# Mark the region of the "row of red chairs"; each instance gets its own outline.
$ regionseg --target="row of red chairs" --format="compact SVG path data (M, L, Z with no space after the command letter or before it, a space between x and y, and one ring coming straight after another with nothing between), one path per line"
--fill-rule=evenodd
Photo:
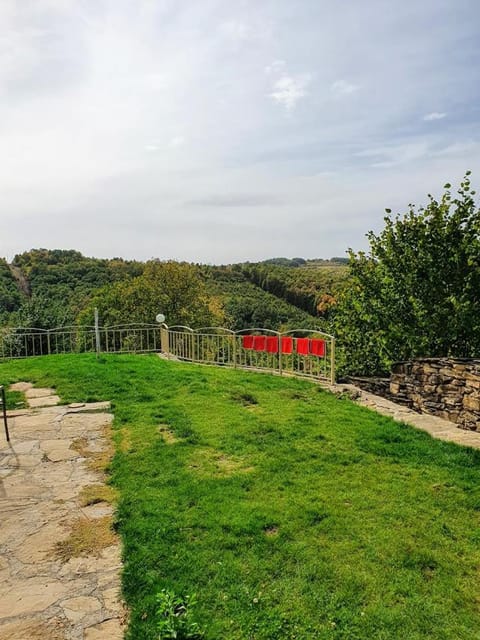
M318 357L325 357L326 345L325 340L320 339L298 338L283 336L280 340L281 354L289 354L296 353L302 355L314 355ZM275 336L258 336L246 335L242 337L242 346L246 349L271 353L279 353L279 337Z

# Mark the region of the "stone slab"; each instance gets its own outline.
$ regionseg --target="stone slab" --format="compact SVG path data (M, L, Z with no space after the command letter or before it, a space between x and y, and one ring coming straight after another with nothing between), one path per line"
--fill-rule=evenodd
M121 624L118 618L114 618L103 622L97 625L87 628L84 635L84 640L123 640L123 632Z
M97 598L90 596L80 596L72 598L66 600L61 603L64 613L69 620L76 623L86 616L100 610L101 608L101 603Z
M45 622L41 617L28 617L16 621L0 624L0 640L65 640L65 630L63 621L57 618Z
M40 612L45 610L57 601L66 591L65 586L58 580L34 577L26 580L17 580L15 584L10 587L0 589L0 619L11 618L22 615Z
M19 381L21 382L14 383L10 385L9 389L12 391L16 391L25 392L33 388L33 384L29 382L25 382Z
M54 389L50 388L30 388L25 391L25 395L28 400L33 399L46 397L55 395Z
M27 401L30 407L34 408L51 406L56 405L60 402L59 396L55 395L50 395L48 396L28 399Z
M44 440L41 444L41 449L50 461L56 462L73 459L79 457L79 453L71 448L72 443L72 439L55 439L51 440Z

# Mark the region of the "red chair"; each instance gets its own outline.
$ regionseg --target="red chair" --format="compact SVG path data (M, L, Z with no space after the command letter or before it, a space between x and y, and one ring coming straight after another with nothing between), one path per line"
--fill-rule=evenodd
M279 346L278 341L278 337L276 336L269 336L267 337L266 338L266 351L269 353L278 353Z
M293 338L291 337L282 337L281 340L281 350L282 354L292 354L293 350Z
M242 345L244 349L253 349L254 343L254 336L248 335L244 335L242 338Z
M297 354L304 355L308 355L309 353L309 339L307 338L299 338L297 339L296 340L296 350Z
M311 339L310 342L310 354L314 355L321 358L325 357L325 349L326 345L324 340L320 339Z
M265 351L266 347L266 336L254 336L253 343L253 349L257 351Z

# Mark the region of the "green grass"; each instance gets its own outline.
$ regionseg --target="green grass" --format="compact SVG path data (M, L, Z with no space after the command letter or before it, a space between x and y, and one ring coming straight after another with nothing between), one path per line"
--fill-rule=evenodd
M308 382L265 375L165 362L154 356L111 356L98 362L91 355L31 359L0 365L0 379L5 383L25 379L43 386L54 386L65 402L112 399L117 452L112 465L112 481L121 494L116 524L124 540L123 592L131 610L130 639L153 640L156 636L156 593L169 588L179 595L197 594L196 616L208 640L399 639L471 640L480 638L480 452L433 440L425 434L331 395Z
M6 406L8 410L19 409L26 407L25 397L23 393L18 391L9 391L7 387L5 390L6 400Z

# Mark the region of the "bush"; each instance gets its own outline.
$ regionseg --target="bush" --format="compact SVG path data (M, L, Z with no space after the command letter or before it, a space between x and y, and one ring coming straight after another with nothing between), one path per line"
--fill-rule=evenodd
M378 236L371 231L367 235L370 245L369 253L350 251L350 281L340 297L334 323L339 346L339 363L341 372L356 374L379 374L388 371L392 361L421 356L452 356L463 357L478 356L480 348L480 216L467 172L457 192L457 197L452 197L450 184L445 184L443 196L439 201L430 196L428 206L417 209L411 204L405 216L385 217L385 228Z

